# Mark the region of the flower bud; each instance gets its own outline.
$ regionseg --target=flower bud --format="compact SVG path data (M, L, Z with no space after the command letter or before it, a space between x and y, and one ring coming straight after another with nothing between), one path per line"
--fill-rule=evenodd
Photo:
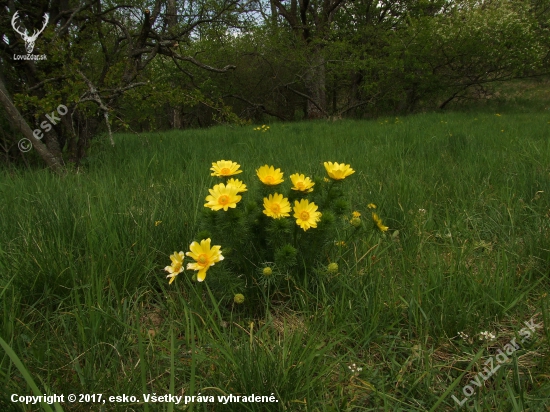
M356 228L360 227L361 225L361 219L359 217L355 217L350 220L350 224Z
M245 298L243 297L245 296L239 293L240 294L235 294L234 298L234 302L237 304L241 304L244 303Z
M262 272L264 276L271 276L273 272L271 268L269 267L265 267Z
M334 262L328 265L327 269L329 273L337 273L338 271L338 264Z

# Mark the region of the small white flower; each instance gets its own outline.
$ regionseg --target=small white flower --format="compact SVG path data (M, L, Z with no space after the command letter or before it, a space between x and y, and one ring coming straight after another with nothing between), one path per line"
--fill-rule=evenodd
M487 331L485 331L480 333L481 337L480 335L479 340L485 340L490 341L488 340L493 340L497 337L495 335Z
M348 366L348 368L352 374L356 375L359 374L360 371L362 371L362 368L357 366L354 362L352 365Z

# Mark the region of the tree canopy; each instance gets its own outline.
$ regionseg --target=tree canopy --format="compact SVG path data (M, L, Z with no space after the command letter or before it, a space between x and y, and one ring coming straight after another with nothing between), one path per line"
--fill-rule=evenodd
M0 23L3 38L0 49L0 95L2 106L0 120L8 132L0 136L1 143L13 154L18 136L27 137L50 167L61 170L68 161L77 163L84 157L94 135L124 130L139 131L204 126L219 122L242 124L271 117L283 120L372 115L447 107L450 102L487 95L493 82L548 74L550 0L269 0L195 0L180 2L173 0L86 1L44 0L36 2L8 1L1 4L5 11ZM28 53L28 43L12 25L17 12L18 31L32 33L41 28L47 15L47 24L35 41L33 53ZM61 105L69 109L48 130L40 125ZM41 60L21 59L31 54L46 56ZM37 129L44 138L38 139L32 134Z

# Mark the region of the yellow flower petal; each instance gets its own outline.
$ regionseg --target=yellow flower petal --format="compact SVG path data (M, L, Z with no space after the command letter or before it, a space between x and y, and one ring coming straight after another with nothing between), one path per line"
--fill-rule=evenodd
M268 216L276 219L290 216L289 212L291 211L290 203L287 198L284 198L282 194L275 193L264 199L264 208L263 213Z
M313 203L309 203L308 199L303 199L299 201L295 201L295 205L293 209L294 213L293 217L296 218L296 223L305 231L312 227L315 228L317 227L317 223L322 215L321 213L317 211L318 207Z
M237 203L241 200L242 196L238 195L238 188L232 185L225 186L222 182L221 184L216 185L211 189L209 189L210 195L205 199L208 203L204 204L205 207L208 207L215 211L222 209L226 211L230 208L235 208Z
M227 180L227 186L231 185L237 188L237 193L243 192L247 191L247 186L241 181L237 179L232 178Z
M272 166L265 165L260 167L257 171L256 169L257 175L262 182L267 185L278 185L284 181L283 177L283 173L281 172L279 168L276 169Z
M183 271L183 266L184 254L181 250L180 252L174 252L170 257L172 264L169 266L167 266L163 269L168 272L167 278L170 278L169 285L174 281L176 276Z
M201 282L204 281L204 280L206 276L207 268L200 270L199 271L197 274L197 281Z
M235 162L223 160L216 162L212 163L212 166L210 170L212 170L211 176L226 177L241 173L243 172L240 169L239 171L240 165Z
M342 180L355 172L349 165L330 162L324 162L324 166L330 178L334 180Z
M212 266L224 259L223 255L221 253L221 246L217 245L211 247L211 238L201 240L200 244L197 242L193 242L190 246L190 252L185 253L197 262L192 263L188 263L187 267L188 269L198 271L197 276L197 281L202 282L206 275L206 271Z
M387 231L390 228L388 227L383 225L382 221L376 213L372 213L372 216L375 223L379 229L383 232Z
M295 190L303 192L308 192L308 193L313 191L312 187L316 184L314 183L313 183L309 177L305 177L305 175L296 173L292 175L291 174L290 178L293 184L292 190Z

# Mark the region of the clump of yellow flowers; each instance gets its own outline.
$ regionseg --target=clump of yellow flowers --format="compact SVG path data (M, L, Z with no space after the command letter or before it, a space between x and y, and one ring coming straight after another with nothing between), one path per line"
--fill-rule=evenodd
M282 294L287 296L297 290L287 282L290 277L300 280L314 273L338 273L338 261L348 241L364 232L366 228L359 211L351 211L343 191L343 182L356 172L348 163L324 162L325 176L317 176L299 172L292 173L287 180L281 168L268 164L258 166L255 170L256 179L246 183L235 176L243 173L240 163L230 160L220 160L212 163L211 176L220 180L209 189L204 202L203 217L198 223L199 234L190 244L188 252L174 252L170 257L171 265L165 267L170 284L186 269L194 272L192 279L200 282L204 281L209 270L215 270L216 284L225 284L223 295L233 296L234 303L250 302L249 307L255 307L251 289L257 288L256 299L264 299L266 295L260 288L288 288ZM373 224L383 233L388 230L377 213L372 213ZM184 257L188 257L193 260L184 267ZM270 127L264 126L253 129L265 131ZM367 209L375 209L376 205L369 203ZM224 264L213 267L224 259Z
M259 126L253 129L254 131L258 131L265 132L269 130L270 128L270 126L266 126L265 124L261 126Z

